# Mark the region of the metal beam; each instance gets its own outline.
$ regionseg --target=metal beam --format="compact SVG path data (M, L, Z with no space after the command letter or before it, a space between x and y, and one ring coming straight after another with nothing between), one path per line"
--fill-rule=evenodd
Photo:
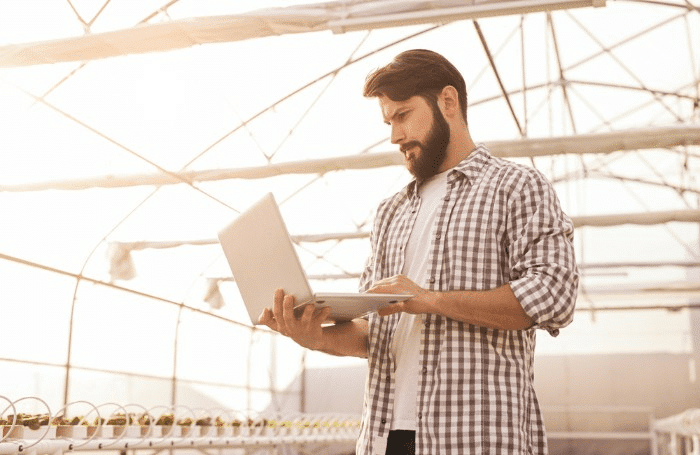
M475 29L483 48L492 70L497 81L504 99L505 100L521 137L524 137L526 132L523 129L513 107L509 94L504 85L497 68L492 54L489 48L488 44L479 24L475 19L473 23Z
M632 214L620 214L585 216L572 217L575 227L606 227L631 224L638 225L649 225L664 224L670 222L700 222L700 210L681 210L677 211L668 211L652 212Z
M128 187L146 185L170 185L185 182L195 182L218 181L230 179L259 179L288 174L322 174L333 171L366 169L404 165L403 156L397 151L392 151L272 164L258 167L200 170L167 173L139 174L123 176L106 176L78 179L0 185L0 192L17 192L51 190L78 190L98 187L105 188ZM672 126L548 138L532 138L507 141L495 141L486 143L494 156L506 158L519 158L568 154L604 154L619 151L627 151L645 149L664 149L682 146L700 145L700 126L685 125L683 126Z
M452 0L436 0L429 2L408 2L396 0L326 3L264 9L240 14L188 18L150 24L141 24L131 28L46 41L0 46L0 67L13 67L76 61L85 61L134 54L171 51L203 44L229 42L272 36L330 30L334 33L421 24L442 24L459 20L493 16L522 14L552 10L606 5L604 0L487 0L472 4L455 7Z
M700 210L684 210L680 211L650 212L609 215L573 216L572 220L575 227L606 227L629 224L644 225L664 224L670 222L700 222ZM218 245L218 239L199 239L175 241L149 241L127 242L112 242L127 251L149 249L162 249L173 248L187 245L191 246ZM291 240L295 243L311 243L329 241L337 241L368 238L370 233L366 231L356 231L358 232L303 235L293 235ZM607 264L589 264L587 268L628 267L671 266L682 266L689 267L700 266L700 263L690 262L643 263L631 263Z
M586 7L600 7L605 6L605 0L514 0L510 1L494 1L474 2L468 5L453 7L435 7L417 11L412 11L383 14L374 14L361 17L349 17L328 22L328 27L336 33L360 30L365 30L430 23L447 23L459 20L508 15L519 15L537 12ZM405 1L395 0L394 4L405 4ZM434 4L440 2L428 2Z

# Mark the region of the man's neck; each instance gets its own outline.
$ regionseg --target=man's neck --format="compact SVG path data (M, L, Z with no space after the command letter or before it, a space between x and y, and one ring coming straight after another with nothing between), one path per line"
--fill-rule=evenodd
M465 129L461 130L451 138L450 143L448 146L447 155L443 164L440 169L440 173L454 167L467 158L476 147L476 146L470 136L469 131Z

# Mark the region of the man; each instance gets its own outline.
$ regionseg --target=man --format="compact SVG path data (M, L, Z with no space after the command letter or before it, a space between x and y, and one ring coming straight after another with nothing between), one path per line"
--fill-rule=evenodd
M414 298L390 306L366 318L332 326L321 326L329 310L314 315L310 306L297 321L291 311L295 301L281 290L275 293L273 310L264 310L260 321L305 347L333 354L368 357L369 367L357 454L417 454L540 454L548 452L544 428L533 386L535 328L545 329L554 336L572 320L578 282L572 239L574 226L562 210L553 188L537 170L492 157L485 145L474 145L467 127L465 82L456 68L441 55L423 49L401 52L391 63L367 76L363 95L377 98L385 122L391 127L391 142L397 144L414 179L406 188L379 204L371 237L372 252L361 279L361 289L371 292L412 294Z

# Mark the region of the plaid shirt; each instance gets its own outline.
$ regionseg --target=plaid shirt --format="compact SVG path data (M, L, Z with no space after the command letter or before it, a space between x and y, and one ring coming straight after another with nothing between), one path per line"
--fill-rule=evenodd
M563 212L553 188L537 170L491 156L486 146L480 145L448 174L447 193L437 212L433 240L430 245L429 288L436 291L463 290L489 290L508 283L536 327L526 330L514 331L489 329L433 314L422 314L418 394L416 404L416 454L543 454L548 452L544 426L533 387L534 369L535 328L545 329L554 336L572 320L578 282L573 244L573 223ZM399 313L382 318L374 314L369 317L369 365L360 435L357 445L357 455L384 454L391 424L394 393L394 360L390 350L390 342L399 321ZM374 281L401 273L405 249L420 203L414 180L403 190L379 205L375 218L371 241L372 252L362 276L360 288L366 291Z

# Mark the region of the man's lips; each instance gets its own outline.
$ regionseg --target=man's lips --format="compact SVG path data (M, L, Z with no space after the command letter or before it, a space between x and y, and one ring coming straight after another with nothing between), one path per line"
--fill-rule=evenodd
M408 159L409 155L408 152L417 147L419 147L420 144L416 142L412 142L404 144L403 145L399 147L402 154L404 154Z

